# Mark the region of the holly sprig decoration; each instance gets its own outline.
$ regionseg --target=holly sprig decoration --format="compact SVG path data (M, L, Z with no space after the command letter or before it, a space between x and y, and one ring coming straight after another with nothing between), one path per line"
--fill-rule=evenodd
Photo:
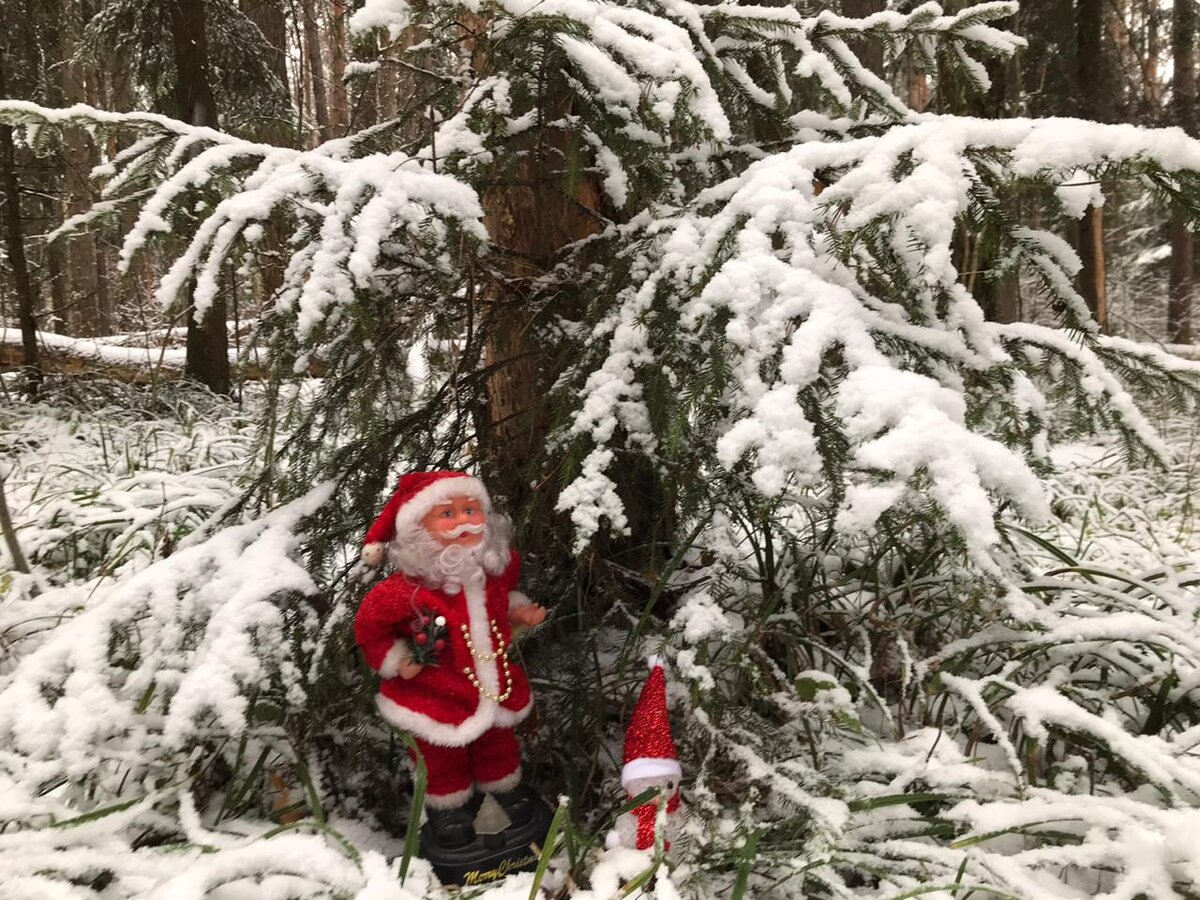
M439 662L439 654L446 644L446 618L441 615L435 615L428 611L418 611L412 621L412 660L422 666L437 666Z

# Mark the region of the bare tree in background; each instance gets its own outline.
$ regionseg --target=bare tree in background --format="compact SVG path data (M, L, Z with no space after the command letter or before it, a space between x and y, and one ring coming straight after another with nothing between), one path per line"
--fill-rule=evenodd
M307 77L311 91L315 119L318 127L318 140L323 142L331 138L328 100L326 90L326 80L323 61L321 37L317 17L315 0L302 0L301 4L304 48L305 53Z
M3 193L3 209L8 266L11 270L18 301L18 310L22 339L22 357L26 393L32 397L37 395L42 379L42 374L39 364L35 310L37 298L29 273L24 248L25 239L21 216L20 191L17 177L13 128L0 124L0 187ZM6 71L7 61L4 57L4 48L0 43L0 97L7 96ZM0 9L0 28L5 26L3 13Z
M1191 309L1195 282L1194 271L1194 236L1187 226L1187 214L1175 207L1171 212L1170 228L1171 259L1167 316L1167 342L1172 343L1191 343ZM1196 19L1195 0L1175 0L1172 35L1172 51L1174 67L1171 110L1174 123L1194 137L1196 133L1196 100L1195 41Z
M218 113L209 78L206 30L206 14L204 0L170 0L171 25L176 72L175 98L179 118L191 124L218 128ZM187 319L186 373L216 393L227 394L231 388L226 321L226 304L223 292L217 292L214 302L201 321L197 321L194 308L189 301Z
M1080 105L1079 113L1083 118L1104 122L1112 118L1105 104L1111 105L1113 98L1105 96L1104 81L1096 76L1096 67L1103 65L1103 40L1105 17L1105 0L1079 0L1076 7L1077 52L1076 67L1077 86ZM1109 332L1103 220L1103 207L1089 206L1079 224L1078 251L1083 265L1079 274L1081 293L1102 331Z

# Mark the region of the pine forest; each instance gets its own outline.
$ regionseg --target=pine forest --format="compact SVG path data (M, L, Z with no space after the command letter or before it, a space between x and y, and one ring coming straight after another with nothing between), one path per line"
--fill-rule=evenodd
M1200 0L0 0L0 896L6 900L449 900L790 900L1200 900L1200 305ZM456 834L488 848L525 820L514 778L550 823L512 859L453 885L430 848ZM371 619L411 584L416 620ZM640 749L658 675L656 750ZM470 522L439 538L434 515ZM433 541L437 580L417 563Z

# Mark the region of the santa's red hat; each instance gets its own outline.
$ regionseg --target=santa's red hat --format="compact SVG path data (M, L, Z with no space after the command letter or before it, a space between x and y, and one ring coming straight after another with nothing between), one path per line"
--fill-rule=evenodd
M626 733L621 781L626 788L631 781L643 778L680 777L682 773L675 744L672 739L666 703L666 682L662 659L652 656L649 661L651 671L639 697Z
M373 566L382 562L387 545L395 538L398 531L419 521L434 507L459 496L468 496L478 499L486 516L491 514L491 500L483 483L467 473L456 471L428 471L403 474L395 492L366 534L362 554L363 563Z

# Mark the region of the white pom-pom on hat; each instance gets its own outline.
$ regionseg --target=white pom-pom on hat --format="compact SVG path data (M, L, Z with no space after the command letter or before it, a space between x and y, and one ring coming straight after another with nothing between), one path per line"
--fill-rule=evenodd
M365 544L361 552L361 559L364 564L369 567L377 567L383 562L386 552L386 548L385 544L377 542Z

